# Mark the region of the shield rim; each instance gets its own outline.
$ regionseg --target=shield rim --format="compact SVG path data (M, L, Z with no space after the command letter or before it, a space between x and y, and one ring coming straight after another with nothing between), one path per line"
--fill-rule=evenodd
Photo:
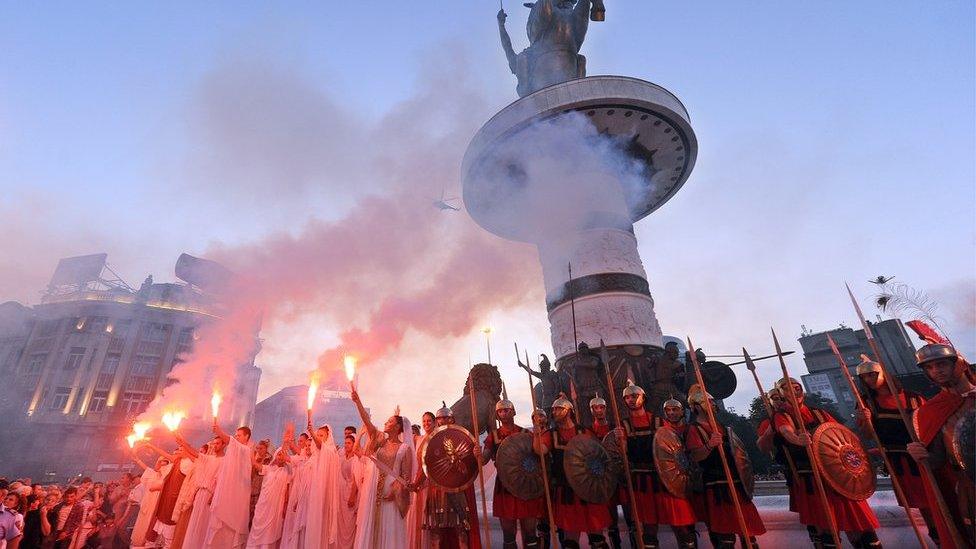
M584 498L573 482L574 476L566 474L565 477L570 486L579 498L589 503L600 505L605 504L610 501L616 494L619 483L616 479L620 474L609 475L615 478L613 488L608 490L609 494L605 499L597 501ZM587 440L602 450L607 457L607 461L608 467L613 467L614 461L610 458L609 453L602 443L602 441L596 437L576 436L569 441L566 446L564 452L564 460L566 459L566 455L569 451L570 446L576 444L585 444L577 441L581 440ZM563 466L565 472L565 463Z
M468 437L474 446L477 446L479 443L468 430L462 426L455 424L450 424L437 427L426 436L422 442L420 450L421 464L426 479L434 484L440 489L447 493L457 493L462 492L468 489L480 475L480 465L478 471L462 486L458 488L448 488L434 482L429 474L427 460L426 460L429 443L435 436L441 432L449 430L458 430Z
M821 468L821 473L824 470L821 464L821 456L818 450L825 433L832 430L839 430L846 433L852 440L856 442L868 465L870 482L870 488L867 494L857 493L835 479L830 475L822 474L822 476L834 490L843 496L856 501L864 501L871 497L876 491L876 472L869 456L863 446L860 439L855 433L845 426L839 423L828 422L820 425L814 432L812 438L812 446L817 459L818 464Z
M750 499L753 497L755 488L755 475L751 460L744 443L731 427L727 427L730 448L733 450L733 461L737 469L743 490ZM742 455L749 467L749 479L747 483L744 473L743 467L740 463L740 460L736 459L737 455ZM736 446L740 447L742 452L736 452Z
M971 480L974 476L973 466L969 463L968 456L965 456L962 444L960 440L963 433L961 432L964 427L964 423L971 418L976 417L976 410L970 409L962 414L955 423L952 433L953 437L952 444L952 452L956 461L965 473Z
M677 432L672 429L657 429L654 436L654 441L652 455L656 472L660 478L661 473L660 460L658 457L658 444L657 444L659 433L664 433L659 436L671 436L680 442L682 447L685 447L684 442ZM675 497L686 500L690 499L691 493L691 477L690 470L686 470L684 475L688 478L685 482L685 493L681 494L676 493L672 488L668 482L661 478L661 483L670 494Z
M524 501L529 501L545 496L545 478L542 472L542 466L541 459L537 454L536 456L539 460L540 467L538 476L540 481L539 494L540 495L528 498L521 498L516 494L517 490L513 490L507 482L501 473L502 469L497 466L497 456L503 446L505 446L507 441L517 438L526 438L519 435L525 435L531 440L533 435L527 431L521 431L521 432L513 434L503 439L499 446L495 456L496 464L496 474L503 487L511 494L515 497Z

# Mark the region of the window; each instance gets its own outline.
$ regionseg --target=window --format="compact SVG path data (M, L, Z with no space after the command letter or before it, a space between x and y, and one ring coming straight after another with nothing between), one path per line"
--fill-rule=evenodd
M114 381L115 373L99 373L96 383L96 389L109 389Z
M85 353L85 347L72 347L70 351L64 366L64 370L76 370L80 365Z
M167 336L169 332L170 326L156 323L153 323L148 325L144 339L144 341L159 343L165 342Z
M32 374L40 373L43 367L47 357L47 353L31 354L25 368L25 373Z
M194 339L194 331L192 327L188 327L181 330L178 340L177 354L186 354L192 352Z
M126 385L126 390L144 392L151 392L153 385L153 378L142 376L132 376L128 378Z
M145 411L151 399L149 394L127 392L123 394L122 405L122 409L126 415L136 415Z
M151 375L155 374L159 362L159 358L155 356L136 355L132 361L131 370L132 373L138 375Z
M53 396L50 408L53 410L64 410L71 393L71 387L57 387Z
M104 373L115 373L118 369L119 363L120 365L121 355L117 354L110 354L105 357L102 365L101 372Z
M93 393L88 409L89 412L101 412L104 408L107 400L108 390L95 390Z

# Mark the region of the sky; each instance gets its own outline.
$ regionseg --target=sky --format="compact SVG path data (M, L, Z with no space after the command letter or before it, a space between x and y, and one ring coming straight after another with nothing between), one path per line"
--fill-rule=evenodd
M538 262L532 249L482 232L463 212L438 212L427 200L441 192L458 197L460 156L478 126L517 96L499 43L493 1L439 1L420 3L167 3L153 6L92 3L5 4L0 10L0 299L36 303L59 257L107 251L112 267L134 286L151 272L158 281L173 280L174 261L181 252L221 259L235 267L259 274L265 307L260 397L304 380L349 331L387 327L391 309L398 315L391 344L362 372L361 388L368 405L403 403L409 414L459 396L469 361L485 360L483 326L492 325L492 353L516 403L526 409L528 386L513 362L512 340L534 353L551 352ZM972 2L667 3L622 0L609 2L606 22L592 23L584 47L590 74L618 74L650 80L673 91L688 108L699 145L697 164L687 183L670 202L634 227L664 333L691 338L709 354L770 352L769 327L793 350L802 325L814 331L858 324L843 287L848 281L871 317L872 277L890 275L934 298L951 339L970 357L976 355L976 103L974 8ZM505 2L516 51L526 46L522 3ZM727 403L743 411L755 393L747 377L740 375L740 389ZM778 377L774 363L758 367L766 384ZM804 373L800 352L788 360L792 372Z

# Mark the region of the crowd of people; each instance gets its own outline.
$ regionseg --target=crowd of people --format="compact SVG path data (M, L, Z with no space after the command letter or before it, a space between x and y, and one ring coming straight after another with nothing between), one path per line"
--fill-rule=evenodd
M215 421L213 437L198 447L174 430L172 452L147 441L135 447L132 454L144 473L101 484L82 477L64 486L35 484L30 479L0 480L0 548L252 548L256 549L383 548L403 549L480 548L483 539L472 485L460 491L441 486L421 466L421 448L437 427L455 424L448 406L424 414L419 427L395 411L380 427L374 424L355 390L351 394L363 422L361 431L349 425L339 435L329 425L307 425L303 433L288 425L280 440L252 442L248 426L227 434ZM696 384L688 391L687 406L672 398L658 412L646 410L644 390L631 382L622 392L623 412L619 426L607 416L607 402L598 396L589 402L593 425L580 425L572 401L561 394L547 410L533 409L531 428L516 426L514 404L504 398L495 405L495 421L482 448L475 444L472 453L483 464L495 459L506 438L526 432L532 435L532 451L542 458L550 484L545 496L522 500L496 479L491 515L502 525L503 547L579 547L584 536L591 547L622 547L627 537L631 547L659 547L658 527L667 525L681 548L698 547L697 523L704 523L713 547L755 546L766 529L738 468L727 466L736 449L727 429L710 414L711 396ZM866 404L857 415L859 428L875 430L901 489L900 501L921 511L930 537L943 547L973 547L972 480L953 445L955 421L974 407L972 368L951 346L930 344L918 351L918 366L943 390L929 401L885 381L883 367L865 358L857 370ZM854 547L880 548L877 517L867 503L829 487L817 488L817 466L810 458L811 433L820 424L837 422L829 413L804 405L802 384L783 377L767 395L772 415L758 427L760 449L775 455L787 478L791 509L807 528L813 547L831 549L844 532ZM608 501L589 502L574 490L566 464L567 447L575 437L599 439L615 437L628 460L630 477ZM701 473L684 494L663 481L653 458L659 434L680 442L681 450ZM919 442L914 442L896 412L899 407L913 411ZM922 470L935 470L936 485L926 482ZM621 508L627 533L617 528Z

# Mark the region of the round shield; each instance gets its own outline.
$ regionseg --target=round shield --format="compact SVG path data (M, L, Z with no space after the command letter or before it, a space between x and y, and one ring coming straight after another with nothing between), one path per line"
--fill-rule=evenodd
M619 469L611 459L606 449L597 439L586 436L575 436L566 446L563 458L563 466L568 482L576 494L582 499L591 503L607 503L616 493L618 480L620 476Z
M506 437L498 447L495 457L495 464L498 477L502 485L509 493L522 500L530 500L544 496L544 481L539 456L533 451L533 436L527 432L521 432Z
M854 500L865 500L875 492L875 472L858 436L845 426L837 423L823 423L813 433L812 446L823 476L831 487L841 495Z
M612 468L619 471L619 475L617 481L620 486L626 484L626 475L623 466L623 458L621 449L615 433L611 431L602 439L602 444L607 452Z
M473 451L477 442L467 430L457 425L443 425L435 429L422 443L420 452L424 473L430 481L447 492L459 492L467 489L478 476L478 463Z
M702 377L705 383L706 389L713 399L720 400L727 398L733 394L737 386L737 379L734 373L730 367L724 363L717 361L706 361L701 367Z
M754 495L755 480L751 460L743 442L735 433L731 427L727 429L733 456L734 463L742 483L743 489L750 498Z
M660 428L655 431L653 446L653 456L655 467L665 488L675 497L687 499L691 492L690 486L691 476L690 472L691 466L683 441L675 430L668 428Z
M957 462L971 481L976 481L976 469L973 464L976 463L976 455L973 454L976 449L976 410L971 409L963 414L956 422L953 432L953 446L952 451Z

